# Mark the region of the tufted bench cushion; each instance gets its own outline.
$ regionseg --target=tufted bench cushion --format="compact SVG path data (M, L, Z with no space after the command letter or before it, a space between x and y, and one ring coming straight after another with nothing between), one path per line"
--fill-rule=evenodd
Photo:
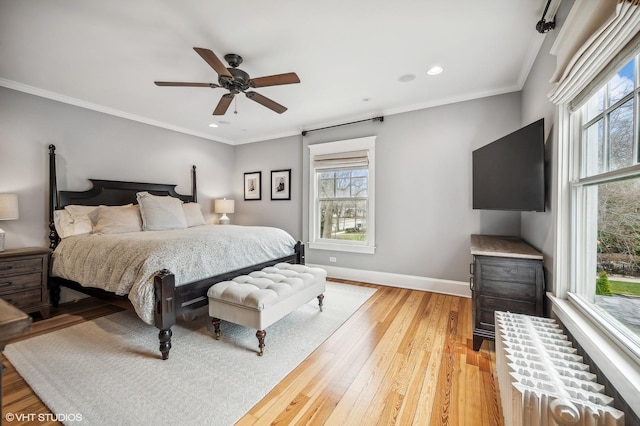
M297 309L315 297L319 299L320 309L322 311L322 302L326 284L326 271L320 268L313 268L303 265L280 263L270 267L215 284L208 290L209 310L216 332L216 339L220 336L220 319L256 329L260 347L259 355L263 353L265 328L274 323L289 313Z

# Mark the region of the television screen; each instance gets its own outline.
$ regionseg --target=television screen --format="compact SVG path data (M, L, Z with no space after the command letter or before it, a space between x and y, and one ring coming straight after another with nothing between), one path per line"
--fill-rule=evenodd
M544 128L544 118L533 123L476 150L472 153L473 181L473 209L525 211L545 211Z

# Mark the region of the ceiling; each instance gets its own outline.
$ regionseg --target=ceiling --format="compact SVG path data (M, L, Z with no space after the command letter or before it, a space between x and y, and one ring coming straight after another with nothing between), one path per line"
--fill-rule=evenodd
M534 30L547 2L543 0L327 0L312 2L296 0L233 0L134 0L85 1L79 0L0 0L0 85L33 94L229 144L239 144L299 134L305 130L520 90L545 36ZM153 81L171 81L217 83L217 74L192 48L209 48L224 62L225 53L239 53L245 61L239 66L253 78L294 71L302 83L253 89L289 109L280 115L240 94L222 117L211 115L225 89L202 87L157 87ZM445 72L431 77L425 72L434 65L441 65Z

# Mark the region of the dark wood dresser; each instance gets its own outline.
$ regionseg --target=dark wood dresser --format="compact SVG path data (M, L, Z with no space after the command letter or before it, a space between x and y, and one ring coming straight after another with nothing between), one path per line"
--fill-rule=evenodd
M478 351L484 339L495 340L494 312L498 310L537 316L543 316L543 299L545 289L543 267L543 255L520 238L496 236L471 235L471 252L473 259L471 266L471 277L473 326L473 350Z
M50 316L50 307L47 280L48 274L49 248L31 247L30 248L8 249L0 253L0 297L6 301L27 313L39 311L45 319Z

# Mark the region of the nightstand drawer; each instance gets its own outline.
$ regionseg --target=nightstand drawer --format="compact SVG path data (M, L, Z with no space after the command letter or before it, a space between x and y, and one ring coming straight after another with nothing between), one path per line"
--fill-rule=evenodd
M0 278L5 277L16 275L25 274L36 272L41 272L43 269L43 257L37 257L39 258L20 259L5 261L0 262Z
M0 277L0 295L7 293L11 293L24 290L35 287L41 287L42 276L41 273L32 273L34 274L29 274L6 277Z
M31 306L37 306L42 304L42 288L37 288L35 289L12 293L10 294L0 295L0 297L9 303L19 308L27 308Z

